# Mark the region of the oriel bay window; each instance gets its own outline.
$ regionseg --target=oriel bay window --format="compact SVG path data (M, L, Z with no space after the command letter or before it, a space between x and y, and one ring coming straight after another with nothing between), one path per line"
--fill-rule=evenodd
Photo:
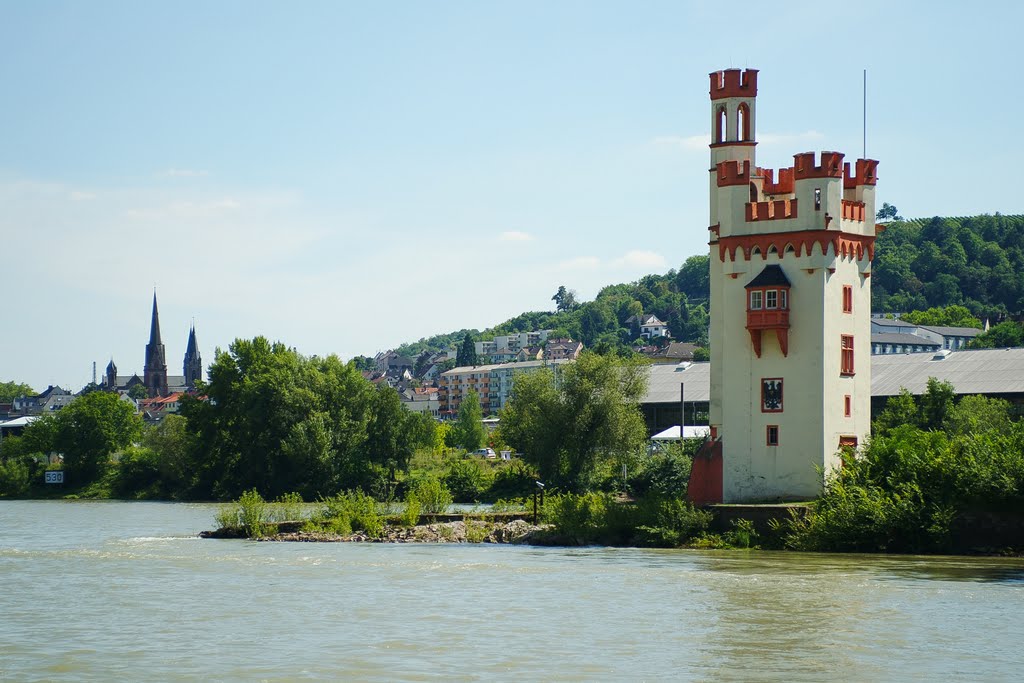
M774 264L765 267L745 288L747 292L747 328L750 335L753 348L759 358L762 353L762 332L766 330L774 330L780 349L784 356L788 355L789 302L790 282L780 266Z

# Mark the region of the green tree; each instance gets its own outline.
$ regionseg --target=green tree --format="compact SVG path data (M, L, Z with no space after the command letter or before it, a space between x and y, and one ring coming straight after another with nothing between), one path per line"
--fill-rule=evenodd
M482 421L483 417L482 410L478 395L474 391L470 391L460 403L457 419L451 433L450 438L453 444L461 447L468 451L472 451L481 448L485 442L486 436Z
M982 324L980 320L971 314L970 310L964 306L958 305L948 305L950 306L930 308L924 311L911 311L901 316L901 320L917 325L982 328Z
M388 386L379 386L374 393L370 406L369 419L365 449L367 460L385 469L389 474L389 478L394 482L397 472L406 470L417 445L428 441L429 436L420 433L418 416L406 410L402 405L398 392Z
M37 392L30 386L24 383L19 383L12 381L0 382L0 403L11 403L15 398L19 398L25 396L34 396Z
M538 472L545 481L572 490L588 489L599 466L630 457L641 449L646 439L646 429L639 407L639 401L646 389L647 374L642 362L584 352L576 362L563 367L558 378L548 369L518 376L509 401L501 414L502 435Z
M36 439L36 432L47 434L42 438L50 441L49 448L38 448L44 452L53 450L64 454L64 467L70 484L77 486L87 484L98 476L107 463L111 454L127 447L140 437L142 423L133 406L119 398L116 394L105 392L94 392L77 399L55 413L42 418L26 428L25 435L30 440Z
M360 483L366 468L361 448L365 442L373 389L352 363L344 363L335 356L306 358L281 343L258 337L251 340L235 340L226 351L219 351L209 369L209 382L200 388L208 400L183 396L181 411L194 435L191 468L194 475L192 497L233 499L254 487L269 499L294 491L308 500Z
M180 415L173 414L165 416L157 425L146 428L142 436L142 444L153 453L163 490L174 497L179 497L187 491L191 482L191 477L189 457L192 449L192 435L188 428L187 419Z
M876 220L881 221L900 221L904 219L898 215L898 211L896 207L884 201L882 206L876 213Z
M148 392L143 384L135 384L129 389L127 393L129 397L139 401L148 397Z
M467 332L457 353L456 362L457 367L477 366L478 360L472 335Z
M917 402L912 394L906 388L902 388L897 396L891 396L887 401L885 407L876 419L873 425L873 434L878 435L887 435L900 426L907 425L919 426L920 422Z
M567 289L563 284L552 298L556 305L556 310L560 312L566 312L571 311L578 307L577 296L575 290Z
M686 295L690 301L705 302L710 298L710 258L707 254L688 257L676 275L676 286L678 291Z
M352 361L357 370L364 372L372 371L376 369L376 363L373 359L362 355L353 357Z
M967 347L976 349L987 348L1007 348L1024 346L1024 330L1021 323L1007 321L991 327L988 331L978 336L969 343Z

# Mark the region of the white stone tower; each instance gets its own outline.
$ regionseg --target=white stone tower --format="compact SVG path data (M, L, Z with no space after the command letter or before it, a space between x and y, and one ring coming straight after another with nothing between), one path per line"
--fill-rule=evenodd
M710 74L712 129L710 184L711 385L710 424L715 442L710 450L720 455L695 466L695 475L704 477L705 502L743 502L809 499L821 492L824 474L839 466L840 447L862 443L870 431L870 279L875 233L875 191L877 160L857 159L853 173L840 152L822 152L817 160L813 152L794 155L794 166L775 171L757 167L755 159L757 71L732 69Z

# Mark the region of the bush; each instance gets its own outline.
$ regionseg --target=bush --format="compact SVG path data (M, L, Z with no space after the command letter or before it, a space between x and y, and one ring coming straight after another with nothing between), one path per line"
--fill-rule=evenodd
M844 459L844 468L826 482L826 487L811 513L804 519L793 518L789 523L788 547L807 550L873 552L944 552L952 549L951 523L959 513L975 510L1019 510L1024 500L1024 426L1017 422L997 428L989 424L981 431L948 434L907 425L890 428L888 435L878 436L856 457Z
M444 476L443 483L452 494L452 499L459 503L474 503L480 499L480 494L486 491L491 482L479 460L471 458L452 460L448 467L448 471Z
M514 461L510 466L500 469L496 472L484 497L491 500L502 498L517 498L531 496L535 488L536 475L522 461Z
M163 493L161 472L158 454L148 448L131 447L122 453L116 468L116 473L113 485L113 493L119 498L160 498Z
M282 494L272 503L268 505L267 515L269 520L277 522L288 521L295 521L303 519L304 515L304 502L301 495L296 492Z
M641 502L643 523L637 525L637 539L639 544L660 547L676 547L701 535L707 530L712 519L712 513L696 509L687 501L680 499L668 499L653 497Z
M238 521L246 536L252 538L259 538L266 535L267 529L266 503L256 489L252 489L243 493L238 502L239 510Z
M402 525L406 527L413 527L417 525L419 520L421 508L421 503L413 492L411 491L406 494L405 507L400 519Z
M326 529L341 535L347 535L355 531L364 531L369 537L378 538L383 535L385 523L374 499L360 490L356 490L324 499L322 511L313 519Z
M610 501L607 494L595 493L585 494L557 494L548 496L543 509L543 520L553 525L558 535L567 541L582 545L596 542L605 535L606 513Z
M420 503L424 512L431 514L442 514L446 512L453 501L452 494L444 484L433 478L425 478L416 482L412 490L414 496Z
M639 496L650 494L672 498L685 498L692 465L692 444L671 443L664 446L657 452L645 459L641 468L630 480L630 485L634 493Z
M30 490L32 468L25 458L11 458L0 462L0 496L7 496L14 497L26 495Z

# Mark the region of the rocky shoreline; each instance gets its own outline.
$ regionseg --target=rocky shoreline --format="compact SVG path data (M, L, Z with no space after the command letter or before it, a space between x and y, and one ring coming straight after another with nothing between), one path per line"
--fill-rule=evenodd
M481 543L504 544L543 544L542 537L551 530L551 525L533 525L521 518L506 522L489 522L477 520L463 520L423 524L412 527L387 526L381 537L372 537L361 531L346 535L302 530L302 523L280 523L275 532L255 540L271 542L356 542L379 543ZM203 538L243 538L244 534L235 529L219 529L214 531L204 531L198 535Z

